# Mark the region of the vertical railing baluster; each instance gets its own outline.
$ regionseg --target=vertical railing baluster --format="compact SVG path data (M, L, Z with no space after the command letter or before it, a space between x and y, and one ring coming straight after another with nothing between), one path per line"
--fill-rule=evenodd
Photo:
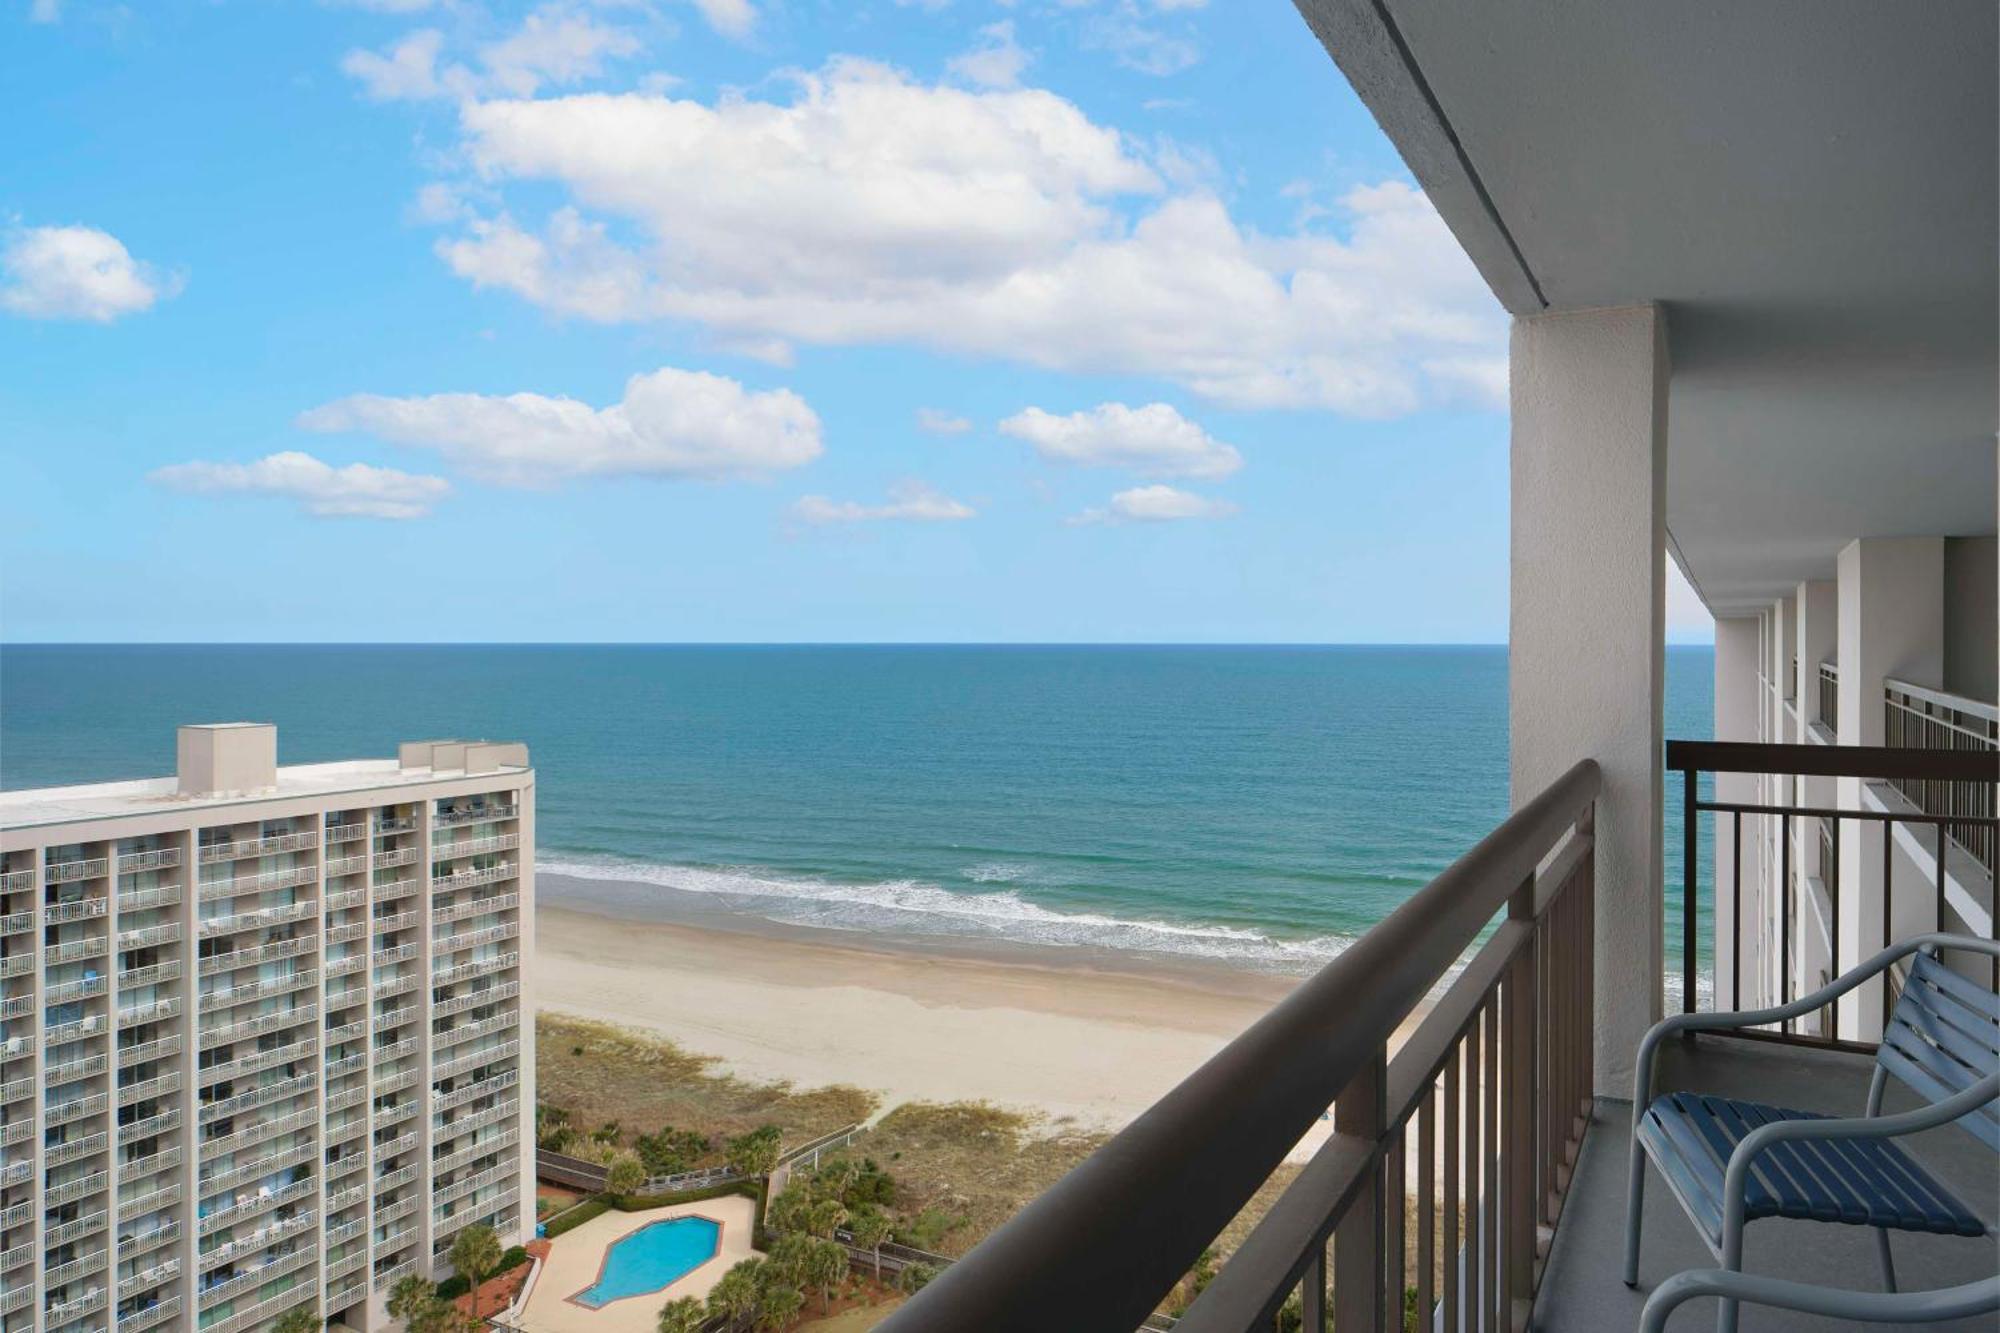
M1828 881L1830 926L1829 933L1829 975L1838 977L1844 970L1841 954L1841 921L1842 913L1839 898L1841 892L1840 847L1836 823L1834 836L1826 841L1830 846L1833 859L1831 877ZM1837 998L1827 1006L1830 1028L1830 1039L1837 1043L1840 1039L1840 1003Z
M1731 811L1734 852L1732 860L1734 931L1732 943L1732 985L1731 1006L1737 1009L1747 1008L1741 989L1742 957L1744 942L1744 913L1742 883L1742 816L1740 811Z
M1696 968L1696 923L1698 912L1697 873L1697 808L1698 774L1692 766L1684 771L1683 821L1684 891L1683 906L1683 1013L1694 1013L1696 1004L1695 972Z
M1456 1333L1458 1326L1460 1279L1460 1176L1462 1156L1461 1076L1462 1042L1454 1042L1444 1066L1444 1139L1442 1246L1443 1273L1441 1285L1442 1309L1442 1327L1446 1333Z
M1382 1325L1384 1263L1382 1253L1384 1231L1383 1172L1379 1159L1339 1224L1334 1237L1335 1255L1334 1301L1337 1327L1347 1330L1372 1330ZM1366 1142L1380 1141L1386 1130L1386 1051L1378 1045L1371 1060L1341 1092L1334 1107L1336 1132ZM1308 1323L1310 1333L1320 1331Z
M1790 1002L1792 988L1791 967L1791 939L1793 915L1796 907L1796 898L1791 873L1790 813L1780 815L1780 875L1779 879L1781 930L1780 972L1779 981L1780 1005ZM1791 1019L1781 1022L1781 1030L1788 1035L1791 1031Z
M1483 1164L1485 1225L1484 1255L1486 1306L1485 1326L1497 1333L1508 1333L1501 1321L1504 1286L1500 1266L1499 1162L1502 1154L1498 1115L1500 1071L1500 1013L1497 989L1489 998L1485 1008L1485 1091L1482 1099L1486 1152Z
M1485 1150L1480 1102L1484 1080L1482 1066L1481 1017L1483 1010L1475 1013L1463 1040L1465 1059L1465 1220L1463 1249L1466 1273L1462 1303L1465 1312L1464 1327L1475 1331L1481 1327L1480 1315L1484 1307L1481 1265L1481 1165Z
M1407 1284L1407 1148L1405 1131L1399 1127L1389 1140L1385 1155L1384 1187L1387 1224L1385 1228L1384 1256L1387 1275L1383 1333L1404 1333L1404 1294Z
M1418 1230L1417 1315L1420 1328L1426 1330L1431 1328L1435 1298L1436 1249L1435 1244L1436 1222L1436 1090L1434 1085L1424 1095L1418 1114L1418 1173L1416 1200L1418 1212Z
M1314 1248L1301 1282L1302 1333L1324 1333L1327 1328L1326 1310L1327 1280L1326 1244L1322 1240Z
M1893 829L1885 820L1881 825L1883 850L1882 873L1881 937L1877 948L1887 948L1892 939L1891 901L1893 894L1892 858ZM1888 1033L1892 1004L1891 978L1894 970L1892 966L1883 969L1880 982L1881 1000L1881 1034Z
M1510 1327L1526 1314L1533 1292L1537 1208L1535 1201L1537 1179L1535 1066L1538 1016L1535 1011L1537 958L1533 936L1510 966L1503 986L1503 1018L1506 1025L1503 1061L1503 1140L1508 1146L1502 1194L1505 1222L1503 1232L1506 1305L1503 1313ZM1517 893L1510 915L1520 911L1521 895ZM1526 911L1532 913L1532 881Z

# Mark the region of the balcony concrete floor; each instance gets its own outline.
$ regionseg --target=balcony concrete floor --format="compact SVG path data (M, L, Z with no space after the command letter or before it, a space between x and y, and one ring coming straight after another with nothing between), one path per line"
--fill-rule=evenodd
M1639 1288L1631 1291L1621 1281L1631 1110L1623 1102L1604 1102L1587 1136L1538 1299L1533 1327L1552 1333L1609 1333L1636 1328L1645 1299L1663 1279L1682 1269L1717 1265L1657 1172L1648 1167ZM1658 1089L1707 1092L1832 1114L1860 1114L1873 1064L1867 1057L1711 1037L1688 1046L1673 1041L1663 1052ZM1749 1225L1744 1260L1748 1271L1828 1286L1881 1290L1871 1228L1767 1218ZM1946 1127L1900 1140L1930 1172L1991 1224L2000 1213L2000 1165L1992 1151L1961 1130ZM2000 1240L1900 1234L1891 1239L1900 1288L1907 1291L1956 1285L2000 1270ZM1742 1332L1913 1327L1845 1322L1745 1305L1739 1322ZM1669 1324L1669 1330L1713 1329L1717 1302L1703 1297L1683 1304ZM1997 1321L1984 1317L1916 1327L1993 1333ZM1901 1110L1917 1104L1913 1095L1892 1082L1886 1109Z

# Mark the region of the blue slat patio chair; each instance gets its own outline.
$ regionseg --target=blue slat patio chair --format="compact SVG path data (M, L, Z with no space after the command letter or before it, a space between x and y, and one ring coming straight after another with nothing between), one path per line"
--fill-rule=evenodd
M1874 1226L1886 1293L1823 1291L1825 1312L1868 1309L1850 1317L1884 1319L1882 1301L1908 1306L1910 1321L1941 1316L1918 1313L1936 1293L1897 1294L1889 1231L1978 1237L1993 1230L1893 1141L1901 1136L1953 1122L2000 1153L2000 995L1950 970L1939 957L1947 949L2000 958L2000 943L1966 936L1928 933L1885 950L1821 989L1787 1005L1754 1011L1676 1015L1651 1028L1637 1055L1624 1282L1637 1286L1645 1164L1649 1158L1725 1271L1709 1289L1722 1296L1718 1333L1734 1333L1739 1298L1760 1299L1729 1276L1741 1274L1744 1227L1758 1218L1781 1217ZM1815 1012L1905 958L1912 959L1907 980L1880 1045L1863 1116L1836 1118L1751 1102L1680 1091L1653 1097L1654 1062L1659 1044L1671 1034L1764 1025ZM1926 1105L1894 1116L1880 1114L1884 1089L1892 1076L1916 1092Z

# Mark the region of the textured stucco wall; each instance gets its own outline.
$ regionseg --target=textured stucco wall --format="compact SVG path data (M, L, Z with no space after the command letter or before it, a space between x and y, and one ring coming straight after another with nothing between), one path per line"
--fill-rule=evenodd
M1596 1074L1600 1094L1629 1096L1633 1049L1660 1011L1662 965L1661 798L1667 353L1664 320L1656 306L1637 306L1517 319L1512 336L1510 725L1512 797L1518 807L1584 756L1595 758L1603 768L1604 788L1597 819Z

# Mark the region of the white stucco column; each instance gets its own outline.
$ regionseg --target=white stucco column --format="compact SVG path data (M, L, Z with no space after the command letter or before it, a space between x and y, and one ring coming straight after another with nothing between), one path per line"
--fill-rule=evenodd
M1831 580L1803 582L1799 585L1795 597L1797 616L1797 678L1795 688L1801 720L1809 731L1811 722L1822 721L1831 729L1837 719L1820 717L1819 675L1821 663L1836 660L1838 651L1837 626L1837 583Z
M1879 746L1885 742L1884 680L1893 677L1936 688L1941 682L1943 658L1943 540L1932 538L1862 538L1842 549L1837 562L1837 739L1840 745ZM1843 821L1840 833L1840 970L1844 970L1886 945L1882 920L1884 885L1882 827L1872 822ZM1870 1041L1880 1036L1880 1002L1872 988L1863 987L1841 1000L1842 1035ZM1862 809L1862 779L1843 778L1836 781L1837 804L1843 809ZM1898 914L1891 919L1891 938L1932 926L1928 914L1921 921ZM1931 912L1931 903L1906 905Z
M1755 834L1755 817L1743 817L1741 838L1735 837L1736 826L1726 817L1717 824L1714 874L1702 887L1712 886L1716 926L1715 989L1718 1008L1746 1007L1757 1002L1761 911L1762 857L1761 841ZM1751 616L1716 619L1715 634L1713 738L1719 741L1755 742L1761 691L1757 676L1758 620ZM1719 773L1714 776L1717 801L1749 804L1756 800L1758 778L1753 774ZM1743 952L1739 965L1737 950L1739 920ZM1737 893L1739 883L1743 901L1739 912Z
M1524 804L1583 757L1598 760L1605 780L1596 823L1596 1080L1599 1094L1629 1097L1633 1051L1662 1008L1662 713L1664 597L1664 509L1668 365L1664 316L1653 305L1520 318L1511 337L1511 574L1510 699L1512 800Z

